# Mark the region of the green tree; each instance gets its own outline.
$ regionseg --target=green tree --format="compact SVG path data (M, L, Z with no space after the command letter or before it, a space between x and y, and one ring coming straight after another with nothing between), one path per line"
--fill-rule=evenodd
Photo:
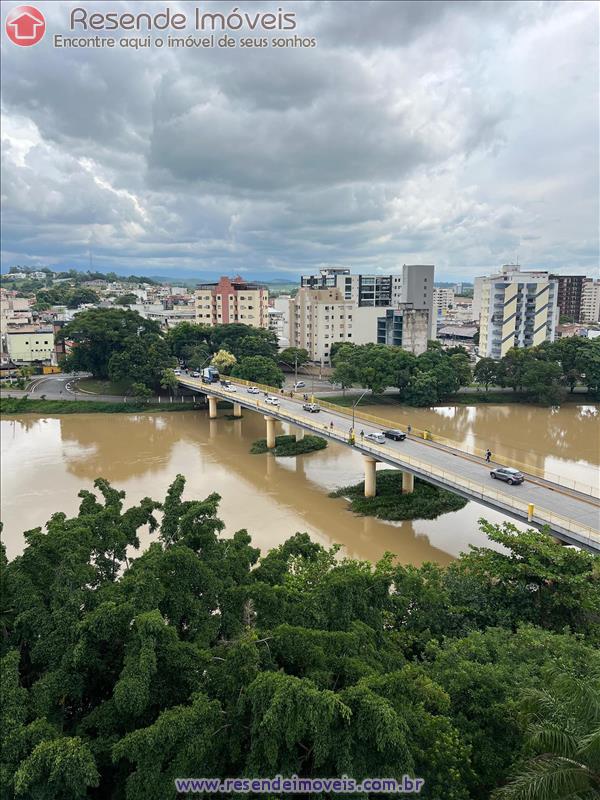
M15 776L15 793L17 797L25 797L34 800L78 800L88 796L88 789L99 786L99 773L89 746L78 737L61 737L40 742L33 751L20 765Z
M108 371L110 379L116 382L123 381L143 383L156 390L160 387L164 371L175 365L167 343L161 337L150 335L132 337L127 341L125 349L112 355L109 360Z
M488 391L490 384L498 384L498 362L491 358L481 358L475 366L473 374L474 380L485 387L485 391Z
M229 374L237 363L237 358L231 353L226 350L221 349L212 356L211 365L212 365L218 368L219 372L225 374Z
M598 673L583 678L564 673L554 676L550 688L531 688L523 693L523 711L529 726L527 733L529 757L525 757L513 780L493 794L495 800L576 800L600 797L600 678Z
M289 347L280 352L277 357L278 363L282 364L288 368L301 367L309 362L309 355L307 350L303 348Z
M230 323L216 326L211 329L210 341L213 352L224 349L233 354L238 360L248 356L259 355L276 359L278 352L277 336L274 332L238 323Z
M355 369L352 364L344 361L340 361L333 371L330 377L330 382L333 384L339 384L341 387L345 396L345 390L352 387L356 380L356 374Z
M199 371L206 366L212 357L212 354L208 348L208 345L198 345L200 346L189 347L185 347L182 352L182 354L185 360L187 367L192 370Z
M143 382L135 382L131 384L129 389L128 394L133 397L139 399L147 399L152 397L153 393L151 389Z
M532 401L552 405L559 405L564 398L565 392L561 385L562 372L560 366L555 363L538 359L531 359L524 370L521 380L522 386Z
M94 377L105 379L109 377L109 362L112 357L129 349L133 340L148 336L154 339L160 337L160 329L157 323L142 318L137 312L117 309L89 309L79 314L61 330L60 337L73 342L72 351L66 360L66 369L91 372Z
M99 302L99 295L93 290L86 287L78 287L69 291L66 297L66 301L67 307L73 309L85 304L93 304Z
M246 380L266 385L280 388L283 384L284 380L284 375L280 368L269 358L261 356L252 356L243 359L236 365L232 369L231 375Z
M135 304L139 302L137 295L130 293L126 293L119 296L115 299L115 304L125 306L130 306Z
M410 378L405 396L408 403L418 407L424 407L429 406L435 403L440 399L438 381L433 373L419 371Z
M190 352L199 347L206 348L208 353L212 352L208 346L210 341L212 329L210 326L191 323L192 322L180 322L172 328L168 330L165 337L174 356L178 358L188 358Z
M161 375L160 384L161 388L168 390L171 395L175 394L179 386L178 377L172 369L164 369Z
M522 348L511 348L505 356L501 359L505 377L505 384L512 387L514 391L522 391L524 384L524 378L526 370L534 356L532 352L528 349Z

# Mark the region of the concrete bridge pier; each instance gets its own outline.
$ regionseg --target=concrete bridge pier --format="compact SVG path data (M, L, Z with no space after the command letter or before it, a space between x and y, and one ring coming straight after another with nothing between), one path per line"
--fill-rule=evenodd
M304 439L305 434L305 430L303 428L300 428L296 429L296 441L299 441Z
M402 474L402 494L408 493L412 493L414 490L414 474L404 471Z
M213 419L217 418L217 397L210 395L208 396L209 414L209 419Z
M376 494L376 469L377 459L369 456L364 456L364 470L365 474L364 483L364 497L374 497Z
M275 446L275 418L265 415L264 418L266 422L267 434L266 436L267 446L268 449L273 449Z
M238 403L234 403L233 406L233 413L234 417L242 417L242 408L240 404Z

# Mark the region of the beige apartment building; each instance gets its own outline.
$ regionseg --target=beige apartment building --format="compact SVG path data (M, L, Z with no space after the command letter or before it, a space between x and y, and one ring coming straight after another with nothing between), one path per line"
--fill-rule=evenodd
M580 322L596 323L600 321L600 280L594 280L590 278L586 278L583 284L581 300Z
M379 321L388 309L375 306L359 306L350 300L345 299L343 290L336 288L325 288L315 289L301 288L295 297L289 301L289 337L290 345L308 350L310 361L330 364L331 346L337 342L345 342L357 344L378 343ZM427 309L418 314L421 329L417 346L420 351L422 338L426 349L429 319ZM406 335L406 343L413 341L417 328L416 324L417 317L413 309L410 321L415 323L411 325L407 314ZM409 338L409 328L413 332Z
M197 324L213 325L233 323L240 323L259 328L268 328L269 324L268 301L269 295L266 287L253 283L248 283L238 276L232 279L222 276L217 283L198 284L195 294L195 320Z

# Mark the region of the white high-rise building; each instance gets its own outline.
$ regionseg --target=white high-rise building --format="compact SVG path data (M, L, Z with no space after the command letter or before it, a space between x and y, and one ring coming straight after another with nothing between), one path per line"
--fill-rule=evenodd
M513 347L527 347L539 345L546 341L554 341L556 326L558 322L558 281L550 279L548 271L521 272L518 265L504 265L500 273L481 279L481 298L479 354L483 357L501 358Z

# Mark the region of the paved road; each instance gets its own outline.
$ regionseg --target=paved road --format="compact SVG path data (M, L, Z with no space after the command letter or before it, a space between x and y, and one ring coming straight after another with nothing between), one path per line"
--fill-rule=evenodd
M511 508L511 500L534 504L537 510L533 519L534 523L543 524L545 511L568 518L576 526L581 526L578 540L589 538L588 528L595 532L597 543L591 543L600 553L600 501L532 475L526 475L526 482L520 486L511 486L491 478L489 465L482 459L434 442L430 442L411 436L403 442L386 440L386 446L371 445L365 437L361 441L360 433L362 429L364 436L378 429L373 425L357 418L355 426L356 441L354 447L365 454L375 455L379 460L430 479L435 473L428 474L419 467L408 463L406 459L416 459L435 470L444 470L446 476L443 480L435 477L431 482L443 485L521 519L524 515L522 510ZM318 426L320 434L347 444L351 419L349 410L332 411L323 409L316 415L302 410L302 401L280 395L281 418L285 421L285 413L290 412L299 418L299 423L311 428ZM235 394L225 391L218 385L205 385L199 380L181 376L181 382L190 388L228 398L254 410L277 417L280 410L264 403L264 396L249 395L245 386L239 385ZM469 488L464 488L469 481L479 484L492 494L498 493L499 498L478 496ZM562 535L570 533L553 520L552 529ZM397 427L392 422L389 427Z

